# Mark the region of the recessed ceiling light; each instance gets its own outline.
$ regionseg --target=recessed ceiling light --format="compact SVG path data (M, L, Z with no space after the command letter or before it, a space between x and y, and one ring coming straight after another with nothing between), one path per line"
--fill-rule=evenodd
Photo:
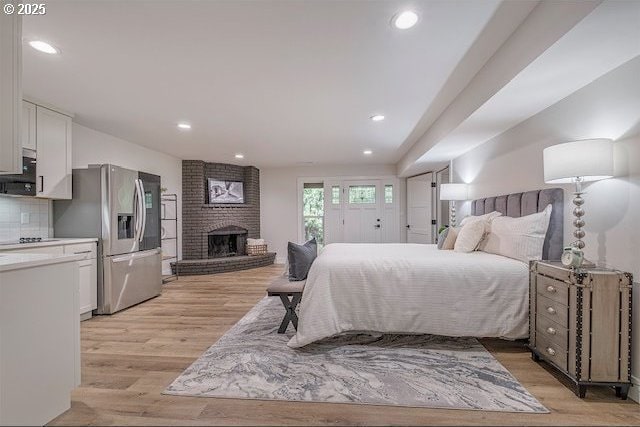
M235 154L235 158L238 159L243 159L244 157L244 155L240 153L236 153L238 154Z
M414 26L418 21L418 16L415 12L408 10L395 15L392 21L394 26L399 29L408 29Z
M191 129L191 125L189 123L181 122L183 123L178 123L177 127L181 129L182 129L186 130Z
M60 51L50 44L46 42L37 40L29 41L29 45L33 48L41 52L49 54L58 54L59 52Z
M385 116L383 115L381 115L377 114L379 115L374 115L370 117L371 120L376 122L381 121L385 119Z
M372 154L372 150L364 150L363 153L365 155L370 155Z

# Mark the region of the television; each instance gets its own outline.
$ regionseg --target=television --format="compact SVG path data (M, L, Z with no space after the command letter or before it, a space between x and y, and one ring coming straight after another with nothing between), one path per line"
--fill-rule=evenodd
M244 183L240 181L225 181L208 178L209 200L209 204L244 204Z

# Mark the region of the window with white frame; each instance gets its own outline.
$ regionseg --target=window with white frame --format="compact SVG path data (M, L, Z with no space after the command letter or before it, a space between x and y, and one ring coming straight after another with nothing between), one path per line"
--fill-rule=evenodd
M323 183L305 183L303 187L303 223L305 240L309 240L315 237L319 246L324 245L324 188Z

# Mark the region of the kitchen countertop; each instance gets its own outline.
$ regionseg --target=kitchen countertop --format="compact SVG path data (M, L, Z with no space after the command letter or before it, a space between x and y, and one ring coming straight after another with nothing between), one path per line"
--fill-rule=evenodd
M49 240L39 242L27 243L14 243L4 244L0 242L0 251L8 250L21 249L55 246L86 243L96 242L99 240L96 238L52 238Z
M2 253L0 254L0 273L7 271L42 266L60 263L73 262L83 259L83 254L65 254L61 255L43 254Z

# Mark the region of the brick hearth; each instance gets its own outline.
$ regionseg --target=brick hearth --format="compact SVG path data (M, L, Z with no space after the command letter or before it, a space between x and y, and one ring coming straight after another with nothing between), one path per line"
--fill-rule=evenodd
M273 264L275 259L276 253L268 253L264 255L248 256L238 256L226 258L216 258L197 260L182 260L172 264L173 273L184 276L189 275L212 274L243 270L265 266Z

